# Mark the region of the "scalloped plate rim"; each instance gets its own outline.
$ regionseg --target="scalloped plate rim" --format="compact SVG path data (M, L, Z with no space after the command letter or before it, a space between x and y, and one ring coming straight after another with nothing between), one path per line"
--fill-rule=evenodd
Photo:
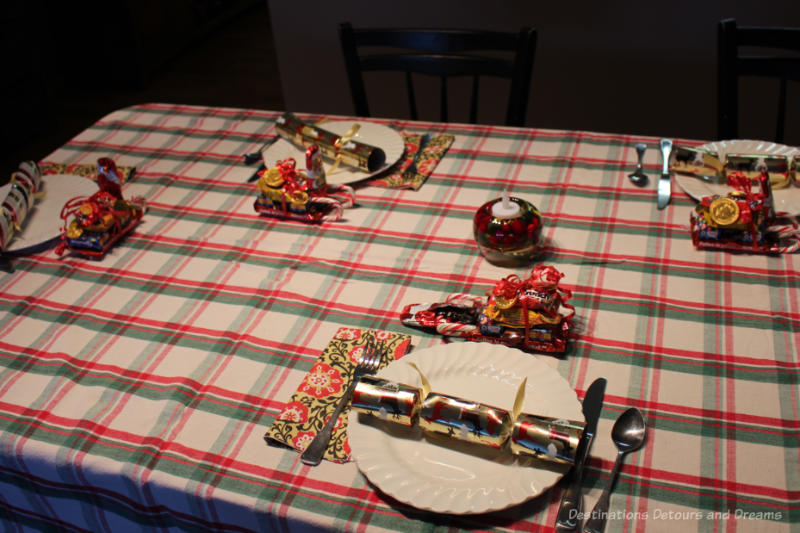
M435 447L424 439L396 438L376 427L361 423L357 413L351 411L347 422L352 457L361 471L373 485L386 494L413 507L438 513L461 514L475 514L500 510L538 496L557 483L567 470L566 465L561 472L535 468L518 461L501 465L502 472L493 471L498 465L489 460L466 456L439 446ZM380 371L377 375L393 379L413 377L415 372L405 362L415 362L430 380L433 390L466 397L459 389L459 381L470 382L486 377L486 389L468 398L487 403L502 397L504 404L495 406L510 408L518 384L524 376L528 377L524 412L583 420L581 405L575 392L566 380L539 355L531 354L504 346L485 343L461 342L439 345L409 353ZM456 471L474 466L493 478L501 477L507 484L501 486L493 481L473 486L419 475L414 472L418 465L408 458L430 459L425 454L435 455L431 462L446 460L442 468L452 467ZM458 371L487 369L486 376L459 376ZM537 398L551 403L537 412L532 404ZM405 449L395 459L384 451L395 448ZM437 390L437 379L450 390ZM504 381L506 385L491 387L492 382ZM456 368L453 361L456 357L459 364Z

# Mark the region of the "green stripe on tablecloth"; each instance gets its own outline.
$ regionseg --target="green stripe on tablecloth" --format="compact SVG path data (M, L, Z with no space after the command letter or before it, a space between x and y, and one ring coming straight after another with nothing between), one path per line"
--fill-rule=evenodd
M120 243L120 248L144 249L184 256L188 255L225 261L233 260L260 267L279 267L295 264L293 259L288 259L283 255L256 253L252 256L248 256L247 248L253 244L249 242L237 249L238 242L229 243L233 245L222 249L206 246L202 239L186 241L182 244L170 245L148 240L146 236L133 236ZM668 268L671 276L689 279L707 279L712 276L724 282L756 286L764 285L791 290L800 289L800 278L778 271L731 271L711 265L691 264L671 264L667 262L662 268ZM559 264L578 265L597 265L609 269L649 274L653 271L653 256L644 255L638 261L633 258L609 262L595 261L584 256L575 256L570 251L548 250L548 256ZM462 255L468 254L478 258L478 253L471 240L465 241L465 246L456 246L456 243L438 241L434 238L427 242L425 250ZM378 235L374 237L373 243L411 250L420 250L420 239L411 234L405 237L394 235ZM44 268L46 272L61 275L67 271L65 267L49 264L40 264L28 258L21 258L15 261L15 268L32 271ZM326 231L326 237L330 237L328 232L335 231L297 225L289 228L280 228L283 235L293 235L299 238L316 236L318 231ZM365 233L340 229L335 238L344 242L361 242ZM420 277L418 281L423 286L430 283L437 284L440 276ZM590 286L577 280L563 280L566 286ZM319 262L315 262L308 267L323 270L334 268ZM348 261L348 256L342 253L341 260ZM241 227L251 227L246 223ZM520 269L521 274L528 269ZM487 279L487 284L494 282Z
M730 326L747 328L756 325L762 329L790 333L800 329L800 322L789 315L782 317L777 314L768 319L761 311L744 309L726 310L722 318L720 312L723 308L715 304L701 308L692 304L682 305L678 302L655 303L644 294L635 300L610 296L596 297L591 290L582 293L579 289L574 292L571 302L579 309L578 317L590 315L589 307L612 312L648 316L655 312L668 319L696 323L717 324L722 319ZM196 300L212 300L221 303L259 308L269 304L272 309L291 314L305 314L310 311L302 302L256 291L250 295L210 285L206 287L181 286L178 279L172 279L170 284L144 277L136 278L130 275L119 277L109 273L73 270L69 274L71 280L94 283L99 287L110 285L140 292L142 296L154 293ZM292 259L271 256L252 260L253 266L265 269L273 269L276 274L285 268L332 277L334 287L345 282L339 278L343 269L348 269L351 279L389 285L396 283L398 279L412 279L417 287L423 287L442 292L444 296L449 292L460 292L463 288L458 279L436 279L432 277L417 276L412 272L404 275L399 272L368 271L363 264L356 268L324 262L312 262L299 265ZM46 318L46 311L26 300L8 303L8 313L15 315L24 315L41 311ZM213 252L200 248L186 250L188 255L213 259L219 259ZM119 326L112 317L108 322L108 331L116 331ZM235 254L227 257L223 255L222 266L240 256ZM336 309L337 314L341 313L344 319L351 313L345 309ZM65 310L66 315L59 320L66 320L70 312ZM385 310L392 315L399 310ZM592 283L591 277L582 283ZM482 294L483 290L477 290L475 294ZM241 265L251 261L240 261Z
M178 406L190 406L198 410L210 412L239 421L256 421L260 424L269 424L276 414L266 412L260 407L253 404L253 398L246 396L239 400L204 390L202 383L196 385L186 380L177 380L173 383L158 385L122 374L85 367L77 367L66 362L52 361L43 365L33 357L20 355L13 359L14 364L8 365L9 358L3 358L3 368L12 369L18 364L28 366L27 371L40 375L52 377L55 383L79 382L81 387L102 387L111 391L122 392L157 402L165 402L165 412L170 412ZM710 426L703 417L676 412L657 417L659 430L669 431L690 436L714 436L722 426L735 428L737 441L777 446L783 446L787 437L797 437L798 428L790 426L784 428L767 426L750 422L730 420L721 420ZM51 426L34 418L21 416L14 420L0 419L0 427L15 434L23 434L30 428ZM60 442L59 438L51 435L48 430L38 436L45 441ZM299 364L296 371L303 373L310 368L311 364ZM265 365L264 380L272 371L272 365L278 361ZM789 388L795 385L782 383L779 372L775 374L779 385ZM257 380L261 384L268 386L268 382ZM714 408L708 407L711 413L717 412Z

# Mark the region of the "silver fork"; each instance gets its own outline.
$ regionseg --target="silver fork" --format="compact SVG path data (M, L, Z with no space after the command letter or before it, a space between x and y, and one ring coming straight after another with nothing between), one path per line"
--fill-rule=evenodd
M370 374L374 374L378 369L382 360L381 353L373 347L365 348L365 352L360 357L352 379L346 391L337 404L333 412L323 428L315 437L300 457L304 464L315 466L320 463L331 439L334 428L341 412L344 407L349 401L358 382L364 375Z

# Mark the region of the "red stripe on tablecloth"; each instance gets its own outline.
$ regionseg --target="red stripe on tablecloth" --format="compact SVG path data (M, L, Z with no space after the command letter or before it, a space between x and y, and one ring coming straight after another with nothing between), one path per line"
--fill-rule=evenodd
M708 426L724 429L730 428L736 423L761 427L751 430L758 433L786 436L791 435L794 430L800 429L800 421L791 419L753 415L748 413L739 413L717 409L715 410L650 400L645 401L637 400L632 404L626 397L615 395L606 395L604 400L609 407L620 413L626 408L632 405L647 411L649 419L669 421L678 421L686 424ZM787 431L778 431L784 427ZM680 417L674 415L685 415Z
M593 336L582 332L577 342L591 347L593 352L606 353L613 355L627 355L635 353L635 357L640 360L650 360L671 361L682 365L724 368L728 366L749 365L753 363L754 359L749 357L730 355L721 355L693 350L666 348L662 345L625 342ZM787 369L797 368L799 363L774 360L765 360L769 367L760 371L773 373ZM749 366L746 371L751 372L760 370L757 366ZM763 360L755 360L756 363L761 362L761 366L765 365Z
M798 369L800 362L772 360L726 353L710 354L696 351L682 350L618 341L593 336L589 330L582 334L578 341L592 346L594 350L616 353L626 353L639 352L638 358L670 359L691 365L717 365L721 368L728 366L750 366L753 372L772 372L776 368ZM383 309L344 304L333 307L324 299L311 298L297 293L274 290L269 293L269 299L284 299L284 305L307 309L317 309L323 304L327 305L326 316L347 316L364 313L383 318L394 318L397 323L396 309ZM262 343L258 337L248 336L243 337L240 333L192 326L182 326L177 329L174 322L140 318L135 322L129 322L124 327L131 330L148 331L147 327L166 330L175 330L178 337L190 335L224 339L231 345L238 341L258 345ZM31 297L7 297L12 301L24 302L39 307L41 312L61 315L68 312L87 320L104 323L119 317L118 313L93 308L89 306L78 306ZM185 290L190 291L205 288L211 293L219 290L222 286L172 277L155 276L154 278L141 278L141 283L152 286L153 282L169 286L174 290ZM648 300L633 301L629 304L663 310L671 306L686 313L678 301L661 298L652 298L652 302ZM247 299L261 295L261 291L251 288L226 286L227 296ZM125 276L128 283L139 280L131 274L114 273L115 276ZM359 267L358 263L347 263L351 269ZM596 295L591 300L602 301ZM767 364L768 368L759 368ZM587 297L580 293L581 298ZM445 281L452 282L452 278Z
M137 434L116 430L85 420L76 420L54 415L50 412L28 410L0 403L11 412L25 410L27 417L37 413L37 421L27 424L64 436L77 435L74 431L38 425L44 422L67 428L78 428L83 430L81 437L95 444L151 456L158 459L194 467L213 473L216 466L224 464L232 468L225 472L225 476L259 486L270 486L260 480L242 476L243 474L276 479L293 475L261 467L251 463L230 459L208 451L187 447L181 444L151 437L143 438ZM734 501L748 501L741 493L756 496L796 500L800 498L800 490L787 490L750 484L738 483L733 484L718 479L640 467L630 463L626 468L627 475L637 478L641 484L656 487L655 480L703 488L708 487L727 491L735 488L739 493ZM308 478L304 484L305 488L331 492L336 488L341 495L350 494L353 489L348 485L340 485ZM590 465L605 472L609 472L613 462L593 458ZM26 424L26 419L11 419L0 413L0 418ZM688 489L672 488L680 493Z
M151 372L122 369L114 365L109 365L72 358L68 354L36 351L29 348L0 343L0 349L37 357L31 364L44 367L46 366L68 364L76 375L102 377L118 383L127 383L134 387L157 391L170 390L184 394L188 396L246 411L258 412L263 407L278 409L283 405L283 401L267 401L252 394L238 394L223 388L206 385L196 380L182 377L164 376ZM777 435L788 435L778 429L797 430L800 426L800 421L760 416L720 409L712 410L654 401L648 401L636 404L650 413L650 418L677 421L685 423L716 427L727 430L739 424L762 427L751 430L761 433ZM609 405L625 405L626 399L618 396L608 395L606 399ZM283 357L297 359L288 353L276 352ZM308 355L316 355L316 351L307 348ZM9 411L15 411L15 406L7 405ZM750 428L737 428L738 431L750 431ZM258 405L258 408L247 407L252 404ZM24 410L18 410L18 414L24 414ZM685 416L680 418L672 414Z
M554 251L566 256L574 256L592 258L598 260L606 259L610 262L637 261L635 262L692 273L703 274L711 270L724 281L747 275L776 279L777 275L771 268L742 267L734 271L721 271L715 268L710 269L705 261L678 260L670 258L647 256L633 256L629 254L591 254L578 250L566 248L555 248ZM475 243L469 238L462 239L441 237L434 235L423 237L411 232L388 231L337 223L334 227L326 228L327 235L344 234L374 234L386 239L402 239L408 241L432 242L457 248L472 247ZM195 245L199 243L211 250L234 250L254 256L275 257L266 251L225 242L215 243L207 240L183 239L161 234L155 235L134 232L130 237L148 241L181 245ZM204 216L214 216L225 221L226 212L205 209L191 208L187 206L176 207L163 204L154 204L180 212L190 212ZM227 212L228 220L251 221L249 215ZM800 272L788 271L778 279L800 279ZM297 225L289 222L277 220L272 222L276 227ZM58 258L49 258L51 263L60 264ZM43 256L44 261L49 257ZM293 257L288 254L284 257Z
M687 494L710 496L709 490L720 491L725 491L725 494L716 493L712 495L726 501L732 501L740 503L750 503L762 506L768 506L781 509L789 509L800 508L800 506L755 500L746 496L792 500L796 501L800 496L800 490L785 490L776 488L737 482L721 481L717 478L674 473L658 469L647 468L631 464L625 464L625 475L636 479L635 483L638 485ZM613 466L613 461L601 460L592 458L590 463L592 467L602 472L601 476L607 478L610 471ZM681 486L664 486L657 481L676 484ZM695 486L699 490L691 490Z

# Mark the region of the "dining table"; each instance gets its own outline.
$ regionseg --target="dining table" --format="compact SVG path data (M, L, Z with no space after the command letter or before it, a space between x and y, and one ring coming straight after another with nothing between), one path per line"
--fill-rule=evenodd
M38 162L51 180L106 157L133 171L123 186L124 195L143 197L147 207L140 223L100 259L46 249L10 257L11 268L0 274L0 518L8 530L111 531L552 531L566 478L480 512L430 510L424 503L440 495L421 492L412 502L365 474L352 457L309 466L296 449L267 437L293 412L289 408L300 390L315 390L321 398L343 387L325 388L320 358L336 339L392 339L394 360L453 346L471 353L496 345L449 338L402 323L401 312L408 304L441 302L454 293L484 296L497 281L514 274L524 279L537 264L556 267L574 308L574 330L564 353L534 353L512 348L509 367L521 360L545 365L567 388L578 408L593 380L606 378L605 397L582 481L583 510L588 514L608 482L617 451L610 431L624 411L636 407L644 416L647 435L641 448L627 455L612 490L605 528L608 532L800 532L800 261L796 253L768 254L697 249L691 239L688 220L698 201L674 181L669 206L655 207L660 166L659 139L647 135L294 113L306 122L358 121L409 134L452 135L452 143L419 188L388 186L372 179L350 182L356 201L338 219L312 223L262 215L254 209L256 166L242 159L274 138L281 111L146 102L111 112ZM476 210L506 192L535 206L541 217L541 249L529 264L500 267L478 250L473 227ZM636 187L626 176L636 167L636 144L648 146L643 165L650 184ZM425 457L404 457L402 441L385 447L386 461L418 462L423 478ZM675 145L699 146L710 140L672 138Z

